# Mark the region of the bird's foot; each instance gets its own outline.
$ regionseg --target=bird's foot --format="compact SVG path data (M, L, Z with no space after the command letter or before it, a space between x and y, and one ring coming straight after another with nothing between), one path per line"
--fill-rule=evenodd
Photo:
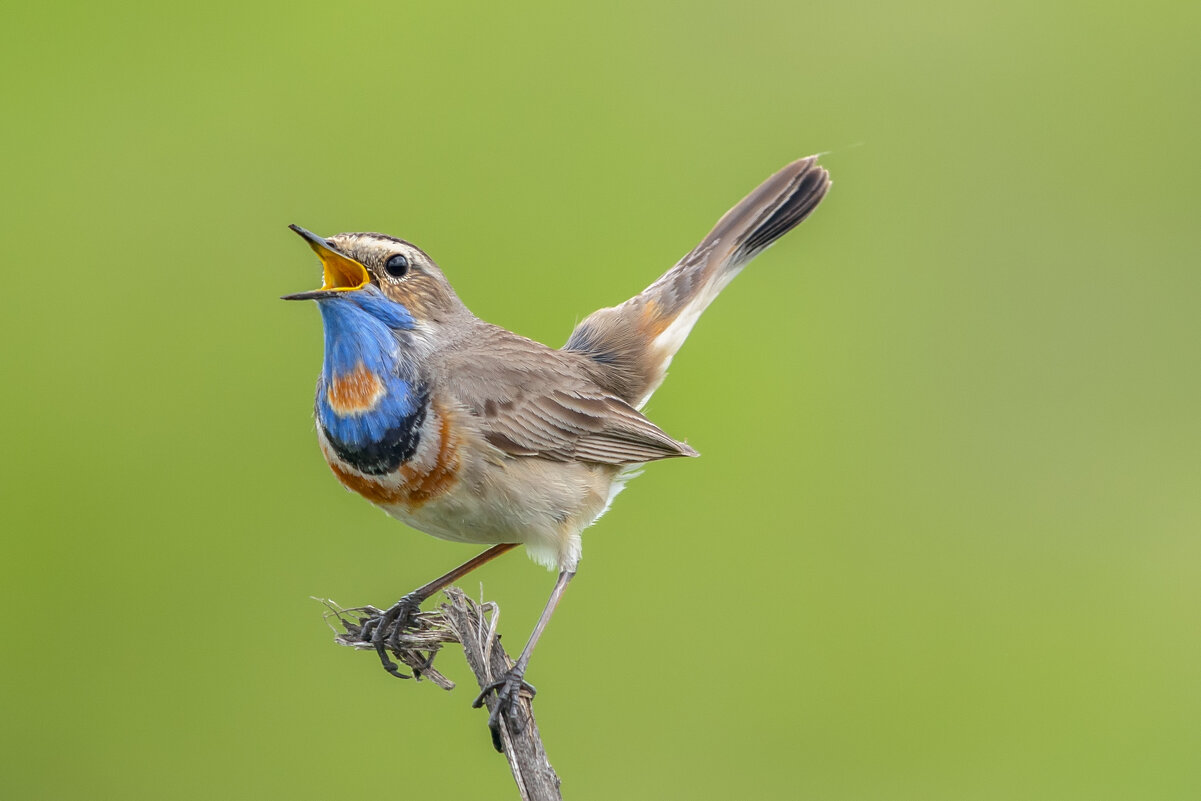
M488 722L494 746L497 751L503 751L500 729L502 717L507 716L514 720L520 727L520 722L516 715L517 705L523 691L531 700L536 694L536 689L524 679L524 667L516 666L499 679L484 687L472 704L473 709L482 707L490 693L496 692L496 701L489 715Z
M412 678L408 674L402 673L396 664L388 657L387 650L397 652L402 648L401 637L406 630L415 629L419 626L416 617L420 610L421 599L406 595L383 613L372 617L365 621L360 633L360 639L373 645L385 670L392 675L404 679ZM428 668L432 659L432 654L424 667ZM414 668L414 672L420 676L420 669Z

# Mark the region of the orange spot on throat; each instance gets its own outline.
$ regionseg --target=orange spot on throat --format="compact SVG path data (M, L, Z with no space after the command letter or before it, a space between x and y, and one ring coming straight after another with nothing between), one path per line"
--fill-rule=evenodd
M385 393L384 385L379 377L360 362L351 372L333 378L327 389L327 400L331 409L339 415L355 414L370 411Z

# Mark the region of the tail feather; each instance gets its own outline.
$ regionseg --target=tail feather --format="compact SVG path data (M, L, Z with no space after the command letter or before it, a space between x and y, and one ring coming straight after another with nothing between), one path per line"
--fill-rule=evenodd
M830 186L829 175L814 156L791 163L765 181L719 220L710 233L684 258L640 294L618 306L598 310L579 324L563 349L589 356L592 379L636 407L641 407L660 384L671 361L702 312L749 261L806 218L821 201Z

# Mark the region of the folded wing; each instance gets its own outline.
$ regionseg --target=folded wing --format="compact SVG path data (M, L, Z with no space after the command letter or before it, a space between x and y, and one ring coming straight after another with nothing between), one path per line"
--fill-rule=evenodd
M698 455L689 445L675 440L622 399L597 386L585 373L581 356L558 351L488 325L487 346L447 356L443 374L454 377L445 383L452 398L475 418L473 422L485 440L506 454L562 461L577 461L617 465L634 464L667 458Z

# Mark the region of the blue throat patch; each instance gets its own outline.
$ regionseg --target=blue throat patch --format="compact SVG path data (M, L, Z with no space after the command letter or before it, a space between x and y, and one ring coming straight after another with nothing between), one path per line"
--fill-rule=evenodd
M379 476L393 471L415 454L428 403L428 389L419 377L415 366L403 349L397 333L414 329L414 320L405 307L384 297L375 286L368 287L320 300L318 304L323 318L325 349L323 367L316 391L316 417L332 447L340 458L363 473ZM379 382L384 392L369 410L340 413L330 405L328 393L330 385L354 372L368 370Z

